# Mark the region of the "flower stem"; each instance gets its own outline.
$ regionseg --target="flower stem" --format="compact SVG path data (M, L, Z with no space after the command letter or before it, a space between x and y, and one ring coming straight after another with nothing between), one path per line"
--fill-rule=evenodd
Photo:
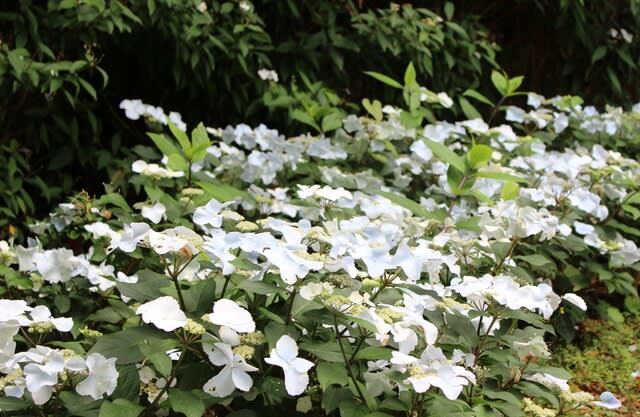
M512 240L511 246L509 248L508 252L505 256L505 257L501 259L494 269L493 274L494 275L496 275L505 262L512 256L516 246L519 242L519 238L515 236Z
M178 361L174 367L173 367L169 377L167 379L166 384L162 388L152 403L148 406L145 409L141 415L143 416L147 415L151 415L151 411L157 406L160 401L162 396L167 392L176 376L177 370L182 363L187 351L186 345L182 350Z
M297 288L296 290L295 287L290 296L290 300L289 304L286 318L285 323L286 326L290 323L291 319L294 300L297 293Z
M356 379L353 373L350 360L348 358L344 349L338 329L337 317L334 314L334 328L337 336L337 340L348 374L351 379L358 394L362 402L362 404L366 404L366 400L363 393L360 388Z

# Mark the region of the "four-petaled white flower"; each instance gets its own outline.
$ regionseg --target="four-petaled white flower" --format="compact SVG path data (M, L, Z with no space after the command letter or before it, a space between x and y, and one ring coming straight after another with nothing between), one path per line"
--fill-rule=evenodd
M213 377L203 386L203 390L213 396L218 397L225 397L231 394L236 388L246 392L252 388L253 381L247 372L254 372L258 370L257 368L247 364L244 358L238 354L233 352L231 345L224 343L214 342L213 336L208 335L203 336L203 349L208 356L210 360L215 366L225 366L218 374Z
M86 362L86 366L88 370L88 376L76 386L76 391L81 395L86 395L90 396L95 400L99 400L105 395L109 395L113 393L117 385L117 381L119 374L115 366L116 358L107 358L98 353L93 353L87 356Z
M138 222L134 222L129 225L125 225L122 231L112 237L111 243L108 248L110 251L117 248L125 252L133 252L136 248L138 243L143 240L150 230L149 224Z
M184 326L187 322L186 314L180 308L179 304L173 297L167 296L163 296L142 305L137 308L136 313L142 315L142 320L146 323L151 323L161 330L168 331L172 331Z
M270 356L264 359L266 363L283 368L285 379L285 387L288 394L294 396L298 395L304 392L309 382L309 378L307 373L315 364L305 359L298 357L298 348L294 339L287 335L284 335L277 341L275 349L272 350Z
M218 228L222 225L223 215L219 213L222 209L234 203L233 201L224 203L221 203L214 199L211 199L205 206L197 208L194 212L193 217L193 222L201 226L206 229L209 227Z
M246 333L255 331L255 323L250 313L245 309L232 300L226 299L221 299L214 303L213 311L209 316L211 323L222 326L228 327L240 333Z

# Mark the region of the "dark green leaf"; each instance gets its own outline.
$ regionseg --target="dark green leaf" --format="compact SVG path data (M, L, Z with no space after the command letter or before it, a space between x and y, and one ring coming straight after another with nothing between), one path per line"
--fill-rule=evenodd
M369 71L367 71L364 73L385 84L395 88L402 89L403 87L400 83L393 79L383 74L382 74L375 72Z
M145 409L140 405L124 399L117 399L112 402L110 401L104 401L100 408L99 417L137 417Z
M182 413L187 417L200 417L204 415L206 409L203 401L196 395L192 392L175 388L171 388L169 391L169 399L172 409L177 412Z

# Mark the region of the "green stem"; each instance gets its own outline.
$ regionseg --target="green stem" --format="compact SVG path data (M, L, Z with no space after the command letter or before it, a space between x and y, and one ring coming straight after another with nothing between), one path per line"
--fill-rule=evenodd
M503 96L498 102L492 110L492 111L488 120L487 124L490 125L497 112L499 108L507 97L508 96Z
M224 298L225 293L229 282L230 280L230 275L229 275L225 278L225 282L224 282L220 297L220 299Z
M36 344L30 336L28 336L27 330L26 332L21 326L20 331L22 335L28 343L29 344L33 347L37 346L37 342Z
M290 300L289 304L286 318L285 323L286 326L290 323L292 316L293 302L294 304L295 297L297 293L297 288L296 290L295 287L290 296Z
M183 311L186 311L186 306L181 289L177 277L172 277L172 280L176 289L179 301L180 306Z
M496 275L505 262L512 256L516 246L519 241L519 237L513 237L512 242L507 254L500 261L496 266L493 271L493 275Z
M500 316L496 315L492 317L492 320L489 325L486 332L485 332L480 341L474 350L474 356L476 357L476 361L479 356L481 352L482 348L483 348L492 329L499 317Z
M351 379L358 394L361 400L362 404L366 404L366 400L363 393L360 388L351 368L351 362L347 357L346 353L342 344L341 338L339 335L337 318L334 314L334 328L337 336L337 340L348 374Z
M169 377L168 377L165 385L160 391L152 403L148 406L145 409L141 415L143 416L147 415L151 415L151 411L157 406L160 401L162 396L167 392L176 376L177 370L183 362L185 355L186 357L187 348L183 347L178 361L174 367L173 367Z
M362 346L364 342L368 336L368 333L365 331L364 333L360 328L361 336L359 339L358 343L355 348L349 359L350 362L352 362Z

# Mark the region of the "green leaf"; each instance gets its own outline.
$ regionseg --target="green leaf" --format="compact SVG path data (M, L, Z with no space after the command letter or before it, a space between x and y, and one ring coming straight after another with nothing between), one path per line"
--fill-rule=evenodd
M170 285L170 278L164 275L146 269L137 272L138 280L136 283L131 283L117 282L116 285L121 294L136 301L143 302L150 301L165 295L160 289Z
M94 100L94 101L97 100L97 94L95 89L92 85L82 78L78 77L78 80L80 84Z
M621 84L618 77L612 67L607 67L607 73L616 93L621 94L623 93L622 89Z
M100 337L96 343L88 353L100 353L107 357L116 357L118 365L124 365L138 362L144 359L145 355L140 351L140 344L151 344L163 339L170 339L172 335L147 327L136 327L134 328L128 328L115 333L108 334Z
M193 161L201 161L206 157L207 149L211 145L206 128L202 123L199 123L195 129L193 129L191 134L192 140L191 154L187 156Z
M172 170L177 171L187 171L189 168L189 163L182 155L178 153L173 154L168 156L167 167Z
M365 417L369 410L367 409L366 405L358 403L359 402L346 400L340 403L339 407L340 413L340 417Z
M559 402L557 397L552 390L548 388L543 385L537 383L526 381L521 380L516 386L518 390L527 396L531 398L542 398L549 402L554 408L559 408L560 406Z
M414 66L412 62L410 62L407 67L405 71L404 77L404 81L405 87L414 85L416 82L416 72Z
M488 99L488 98L483 95L472 89L468 89L462 94L465 96L473 98L481 102L490 106L494 106L494 103Z
M420 112L411 113L403 110L400 114L400 120L403 125L408 128L418 128L422 124L423 116Z
M506 96L509 94L508 85L508 80L504 75L494 69L491 74L491 79L494 86L502 96Z
M24 409L30 407L32 404L29 402L18 398L8 397L0 397L0 411L11 411Z
M169 392L169 399L172 409L177 412L182 413L187 417L200 417L204 415L206 408L202 399L192 392L170 387Z
M508 95L511 95L517 91L517 90L521 85L525 77L521 76L516 76L518 77L510 78L508 81Z
M99 412L100 405L102 404L102 400L94 400L88 396L82 396L70 391L63 391L58 394L58 396L64 407L70 416L87 417L97 417Z
M298 109L294 109L291 114L291 117L295 120L312 127L318 131L318 132L322 132L321 128L316 122L312 116L305 112Z
M552 263L553 263L553 261L542 255L538 254L534 254L532 255L526 255L514 256L515 260L516 259L522 260L534 266L539 267Z
M164 155L168 156L181 153L178 149L166 135L153 133L148 132L147 134L152 140L156 146Z
M344 363L321 362L317 366L316 370L319 383L323 391L331 385L336 385L343 386L347 385L349 380Z
M503 186L501 193L501 199L505 200L513 200L518 198L520 192L520 188L518 184L510 181L506 181Z
M238 189L229 185L200 181L196 183L206 192L207 201L212 198L214 198L220 202L225 202L241 200L250 201L254 200L249 193Z
M525 178L510 174L500 172L486 171L479 171L474 174L478 177L493 179L503 181L513 182L518 183L529 184L529 181Z
M380 73L369 71L367 71L364 73L385 84L395 88L402 89L403 87L399 82L393 79L392 78Z
M429 210L417 203L401 195L396 194L389 192L381 191L377 191L377 194L382 196L395 203L409 210L415 215L419 217L428 218L440 219L438 215L434 212Z
M19 79L26 66L25 56L28 57L29 55L27 51L22 48L11 50L7 53L7 58L10 64L16 73L16 77Z
M239 283L236 288L241 289L246 292L250 294L256 294L267 295L274 294L279 292L279 288L275 285L264 281L257 281L245 279Z
M446 2L444 6L444 10L445 16L447 19L447 20L451 20L454 15L455 7L453 3L451 2Z
M407 405L406 405L400 400L396 398L391 397L387 397L383 399L383 400L380 404L379 408L384 409L396 411L403 411L407 410Z
M461 95L458 99L461 108L465 116L469 119L474 119L483 117L481 115L473 105L467 100L463 97Z
M343 363L344 361L340 350L337 341L323 342L304 342L299 345L300 350L306 351L318 357L319 359L330 362L336 362Z
M182 292L185 303L187 312L189 313L200 312L208 312L211 308L216 297L215 293L216 287L215 279L207 279L198 282L187 290Z
M363 107L364 106L368 113L372 115L376 121L380 121L383 119L382 106L380 100L374 100L372 103L367 97L362 100Z
M100 408L99 417L136 417L140 415L144 408L138 404L132 402L124 399L117 399L112 402L107 400L105 400Z
M438 158L444 162L448 163L462 173L465 173L467 170L464 159L459 156L449 149L446 145L435 142L430 140L424 139L425 143Z
M185 154L189 154L191 149L191 143L186 133L181 130L174 124L167 119L170 130L175 138L177 139Z
M116 206L120 208L129 212L133 211L126 201L123 196L117 193L109 193L101 196L99 199L95 200L94 205L99 206L105 206L109 204Z
M139 373L136 364L128 364L130 365L117 366L118 374L119 374L116 388L112 395L112 398L122 398L134 401L139 398L140 386L140 382Z
M329 132L337 129L343 126L342 125L343 115L339 112L333 112L326 115L322 118L322 132Z
M480 218L478 217L472 217L465 219L461 220L456 223L456 228L462 230L467 230L479 233L483 230L478 226L478 225Z
M607 53L607 47L605 46L599 46L593 53L592 55L591 62L593 64L598 61L605 57Z
M468 191L475 181L475 178L473 179L466 177L462 172L458 170L452 165L449 165L447 172L447 181L450 188L452 192L456 195L463 195Z
M384 347L372 346L368 346L358 351L355 356L355 359L360 360L388 360L391 358L392 350Z
M145 355L145 359L151 362L160 375L166 378L170 375L172 367L172 361L170 357L166 354L166 351L158 352L153 351L157 349L155 346L147 345L140 346L141 352Z
M59 313L63 314L69 311L71 306L69 296L68 296L64 294L59 294L55 296L54 300L54 304L58 310Z
M608 316L610 320L617 324L621 324L625 322L625 319L621 312L617 308L613 307L608 307L606 311Z
M477 169L488 164L491 159L493 152L492 148L486 145L480 144L473 145L468 154L468 159L472 167Z
M624 211L632 216L634 220L637 220L640 216L640 210L639 210L633 206L627 204L623 204L622 207Z

